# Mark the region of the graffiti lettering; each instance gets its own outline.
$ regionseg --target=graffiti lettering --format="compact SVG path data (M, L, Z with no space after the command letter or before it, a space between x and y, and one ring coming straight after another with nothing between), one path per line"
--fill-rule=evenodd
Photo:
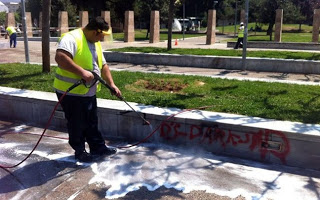
M174 140L182 137L190 140L191 141L198 139L197 141L201 144L210 144L216 143L220 145L224 148L228 145L233 145L231 146L236 147L239 145L247 145L250 151L254 151L257 150L261 154L261 159L265 159L267 154L270 153L281 160L282 163L286 163L286 158L290 151L290 144L288 139L285 134L279 131L267 130L260 130L257 132L255 132L240 134L235 133L230 130L225 130L215 127L203 127L196 125L190 125L189 132L188 130L184 131L181 130L181 124L174 122L166 122L161 124L160 133L161 137L167 140ZM273 138L278 138L278 143L281 144L281 148L275 149L269 148L269 142Z

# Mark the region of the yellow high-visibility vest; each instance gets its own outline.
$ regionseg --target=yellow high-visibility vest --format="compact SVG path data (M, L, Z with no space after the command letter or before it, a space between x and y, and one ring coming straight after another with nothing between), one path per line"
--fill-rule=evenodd
M244 28L240 28L242 29L239 29L238 36L238 38L243 38L244 36Z
M14 27L7 27L6 31L8 32L9 36L10 36L14 33L16 33L16 31Z
M77 47L77 51L74 56L73 61L78 65L87 70L93 71L92 55L88 46L86 38L81 28L79 28L65 34L71 34L75 39ZM76 82L81 79L81 77L71 72L62 69L58 67L56 71L56 75L54 81L53 87L61 91L65 91L69 88ZM100 71L102 68L102 55L103 57L101 43L96 41L95 45L96 51L98 58L98 64ZM73 94L78 94L82 95L87 93L90 89L81 84L69 92ZM101 87L99 83L96 90L99 91Z

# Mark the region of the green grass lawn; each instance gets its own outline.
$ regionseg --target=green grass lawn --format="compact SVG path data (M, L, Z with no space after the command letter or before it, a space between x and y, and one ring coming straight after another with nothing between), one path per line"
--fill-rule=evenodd
M302 24L301 29L300 31L299 28L299 24L283 24L282 28L283 32L305 32L312 33L312 31L313 27L308 25ZM220 31L218 32L222 32L222 28L224 31L224 33L229 34L233 34L234 32L234 25L227 25L229 26L224 26L224 28L221 26L219 26L215 27ZM268 24L258 24L259 28L260 26L262 30L262 32L266 32L266 31L268 28ZM249 23L248 26L248 30L250 30L251 26L254 30L255 26L255 23ZM240 25L237 25L237 30L239 26ZM250 33L255 33L254 31ZM275 27L274 25L273 29L274 31L274 27ZM257 33L259 33L258 31Z
M298 24L283 24L282 42L312 42L312 26L302 25L300 30ZM248 41L270 41L270 36L265 34L268 27L267 23L260 25L262 29L262 32L249 31ZM148 40L146 37L147 29L135 29L135 41L141 41ZM234 34L234 25L223 26L217 26L216 28L220 33L232 35ZM113 33L113 39L115 40L124 41L124 33ZM179 39L183 38L183 33L173 33L172 38L175 39ZM207 34L185 34L185 38L204 36ZM160 33L160 40L163 41L168 39L167 33ZM255 27L255 23L249 23L248 30ZM232 39L228 39L222 42L232 41L236 41L236 37ZM274 41L274 32L271 40ZM206 31L206 28L202 28L202 31ZM161 30L166 32L166 29ZM238 28L240 26L237 26L237 30ZM320 37L319 40L320 43Z
M179 75L157 74L151 73L147 75L139 72L113 71L112 73L116 84L121 90L124 96L127 101L163 107L194 108L204 106L212 106L209 110L213 111L276 119L281 120L298 121L306 123L320 123L320 91L318 86L311 86L288 84L244 81L217 79L207 77ZM52 84L54 75L55 67L52 67L52 72L48 74L41 73L42 69L41 65L21 64L0 64L0 85L8 87L53 92ZM105 87L96 95L100 98L115 99Z
M145 29L139 29L135 30L135 41L140 41L149 40L146 36L147 30ZM124 33L113 33L113 39L115 40L124 41ZM181 33L173 33L172 36L173 39L178 39L183 38L183 34ZM206 34L185 34L185 38L194 37L204 36ZM160 33L160 40L163 41L168 39L168 34L164 33ZM150 37L150 34L149 35Z
M305 42L307 43L312 41L312 26L304 25L304 23L301 27L301 31L298 24L283 24L282 30L282 42ZM268 30L268 25L266 24L262 24L261 26L262 30L261 32L249 31L249 32L248 41L270 41L270 36L266 34L267 28ZM217 28L221 33L223 29L224 30L224 34L229 34L233 35L234 33L234 25L230 25L223 28L221 27L223 26L218 26ZM248 27L248 31L251 27L253 28L255 27L255 23L249 23ZM228 41L236 41L236 38L232 39L225 40ZM273 42L274 40L274 33L273 31L272 40ZM238 29L239 25L238 27L237 25L237 31ZM320 39L319 37L319 41L320 43Z
M113 49L109 49L109 51L126 52L132 52L155 53L166 53L170 54L193 55L201 55L224 56L242 56L242 50L237 50L229 49L231 50L211 49L192 49L180 48L172 49L168 51L166 48L148 47L124 47L126 48ZM273 58L292 59L316 60L320 60L320 53L301 52L279 51L262 51L264 50L255 51L247 50L247 57Z

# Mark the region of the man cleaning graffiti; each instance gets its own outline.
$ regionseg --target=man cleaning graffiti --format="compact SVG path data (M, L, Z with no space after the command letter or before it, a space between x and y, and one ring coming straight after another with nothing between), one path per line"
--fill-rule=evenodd
M80 28L67 33L60 40L56 53L55 59L58 65L54 82L54 88L59 99L66 90L76 82L82 79L92 87L86 87L83 83L75 88L63 98L61 104L67 120L67 125L69 137L69 143L75 152L75 159L84 162L92 162L96 156L108 155L116 153L116 148L107 147L98 127L97 107L96 92L100 89L100 85L94 81L94 75L89 71L92 71L101 76L110 86L116 96L121 96L121 92L115 84L108 66L104 58L100 41L108 34L109 26L102 17L96 17L89 22L84 28ZM90 153L86 152L85 147L85 142L89 144Z

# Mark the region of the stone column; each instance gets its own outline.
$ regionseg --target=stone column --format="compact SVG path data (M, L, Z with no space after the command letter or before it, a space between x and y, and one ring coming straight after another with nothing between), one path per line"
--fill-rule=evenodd
M27 33L28 38L33 37L33 32L32 34L33 28L32 23L31 12L27 12L25 13L26 17L26 21Z
M314 10L313 23L313 27L312 38L312 42L318 43L319 38L319 34L320 18L320 9L316 9Z
M134 27L134 11L125 11L125 18L124 35L124 42L134 42L135 38Z
M80 11L79 16L79 27L85 27L88 23L89 22L88 11Z
M101 11L101 16L109 25L110 28L111 26L111 22L110 11Z
M215 43L216 33L215 35L216 27L216 10L209 10L208 15L207 31L206 44L209 45L210 45Z
M150 32L150 36L149 43L156 43L160 41L160 22L159 11L151 11L150 22L150 26L149 28Z
M245 11L246 10L242 9L240 15L240 22L246 23L245 22Z
M281 42L282 31L283 15L283 9L277 9L276 12L275 28L275 42Z
M111 24L111 22L110 11L101 11L101 16L108 24L110 29L112 29ZM104 41L109 42L113 42L113 38L112 33L111 35L103 36L105 37L101 40Z
M6 20L5 25L6 27L10 26L14 27L16 26L15 21L14 13L6 13ZM8 36L6 35L8 34L5 34L5 38L6 40Z
M58 26L58 35L60 36L64 33L68 32L69 31L68 20L68 12L66 11L59 11Z
M5 26L11 26L15 27L16 26L15 21L14 13L6 13L6 19Z

